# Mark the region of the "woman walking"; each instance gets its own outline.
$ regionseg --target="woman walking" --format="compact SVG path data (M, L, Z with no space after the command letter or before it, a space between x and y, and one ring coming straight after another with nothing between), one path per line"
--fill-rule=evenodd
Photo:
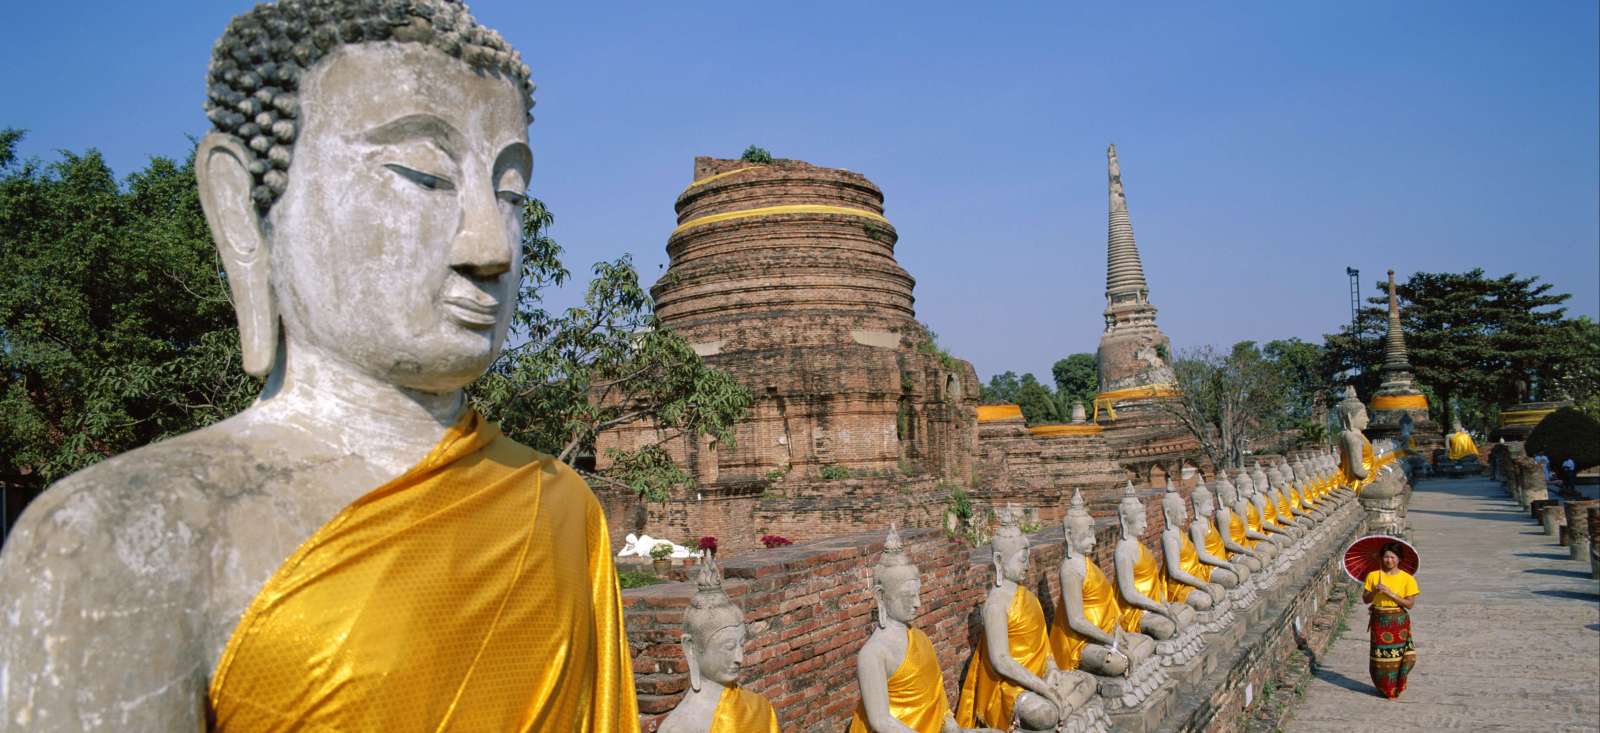
M1400 567L1401 556L1410 548L1399 542L1387 542L1380 550L1380 569L1369 572L1365 578L1362 602L1370 604L1370 676L1379 693L1390 699L1396 699L1405 689L1408 675L1415 663L1416 657L1410 627L1409 611L1414 605L1420 589L1414 577Z

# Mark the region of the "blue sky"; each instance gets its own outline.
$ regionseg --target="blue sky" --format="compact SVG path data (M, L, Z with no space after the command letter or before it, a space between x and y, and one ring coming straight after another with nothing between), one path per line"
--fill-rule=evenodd
M1116 142L1158 321L1178 347L1297 336L1316 340L1348 319L1347 265L1361 269L1365 294L1387 269L1532 274L1573 295L1570 313L1600 316L1600 16L1595 2L873 3L542 3L478 0L473 12L518 46L540 86L532 136L537 158L532 190L551 205L571 269L631 252L647 282L662 271L675 194L689 182L694 155L736 156L751 143L788 157L862 172L885 190L887 215L899 230L898 259L917 279L917 309L951 351L973 362L982 378L1007 369L1047 376L1056 358L1096 347L1104 308L1105 145ZM98 147L120 176L142 167L151 155L181 156L207 125L200 110L209 47L229 18L252 3L190 0L161 3L31 3L9 8L0 126L27 128L25 156Z

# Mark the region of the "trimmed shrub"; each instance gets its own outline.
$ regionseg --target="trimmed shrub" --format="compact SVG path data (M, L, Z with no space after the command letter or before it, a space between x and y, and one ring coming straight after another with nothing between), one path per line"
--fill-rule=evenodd
M1528 436L1524 448L1530 457L1542 452L1549 458L1551 470L1556 470L1567 457L1573 458L1579 471L1600 465L1600 422L1573 407L1563 407L1543 419Z

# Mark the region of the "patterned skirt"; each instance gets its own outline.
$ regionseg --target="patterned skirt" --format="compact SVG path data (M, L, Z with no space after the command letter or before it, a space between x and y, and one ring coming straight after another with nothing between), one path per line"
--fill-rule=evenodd
M1369 619L1370 641L1370 656L1369 671L1372 681L1378 692L1387 698L1396 698L1405 690L1408 676L1415 664L1416 654L1411 633L1409 616L1405 609L1372 607Z

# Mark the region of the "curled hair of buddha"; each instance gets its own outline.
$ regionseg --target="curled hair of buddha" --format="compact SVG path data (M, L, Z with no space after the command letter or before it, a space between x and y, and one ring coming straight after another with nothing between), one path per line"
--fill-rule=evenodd
M742 612L725 593L722 586L722 574L713 554L707 553L697 578L697 590L684 614L684 630L699 643L705 644L715 632L724 628L739 626L743 624Z
M1162 497L1162 501L1163 509L1168 513L1176 514L1180 516L1185 516L1188 514L1186 503L1182 495L1169 483Z
M1063 519L1063 525L1066 535L1070 540L1075 524L1081 524L1093 531L1093 519L1087 510L1086 505L1081 495L1081 490L1075 489L1073 495Z
M1028 547L1028 539L1022 532L1020 528L1020 508L1013 505L1008 505L996 509L998 524L992 540L994 549L1004 558Z
M1349 427L1356 414L1363 410L1365 406L1360 400L1353 385L1346 385L1343 399L1337 404L1337 410L1343 425Z
M1118 514L1119 520L1126 528L1126 522L1125 518L1129 512L1137 514L1143 512L1143 506L1137 496L1136 491L1131 481L1128 481L1125 486L1122 497L1119 503L1119 510Z
M886 589L891 588L893 583L918 575L918 569L906 555L901 538L895 525L891 523L880 558L873 570L873 576L876 583Z
M263 215L286 189L295 140L301 126L298 94L302 76L320 60L346 44L389 41L426 44L473 67L510 77L522 91L527 109L533 107L530 70L499 34L478 24L460 0L285 0L261 5L234 18L214 45L207 75L206 115L218 132L235 137L259 156L249 165L253 180L251 197Z

